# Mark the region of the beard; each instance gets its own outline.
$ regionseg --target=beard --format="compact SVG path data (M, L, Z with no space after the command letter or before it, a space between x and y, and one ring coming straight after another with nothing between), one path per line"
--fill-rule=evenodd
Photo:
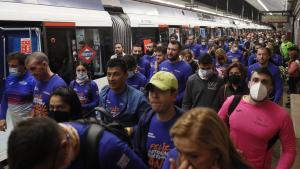
M155 51L152 51L146 50L146 55L152 56L154 52Z

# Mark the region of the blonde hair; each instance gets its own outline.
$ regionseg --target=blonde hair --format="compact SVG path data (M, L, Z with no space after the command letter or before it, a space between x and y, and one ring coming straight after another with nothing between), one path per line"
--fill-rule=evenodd
M215 54L216 58L223 57L225 60L226 63L227 59L227 58L225 50L221 48L218 48L215 52Z
M221 169L231 169L238 168L239 165L244 165L248 166L247 164L241 157L236 150L233 144L230 139L228 130L224 122L218 117L216 112L209 108L195 108L182 115L177 121L171 129L169 134L173 137L179 137L190 138L192 142L194 142L198 145L203 144L209 149L217 153L216 157L216 161L220 168Z

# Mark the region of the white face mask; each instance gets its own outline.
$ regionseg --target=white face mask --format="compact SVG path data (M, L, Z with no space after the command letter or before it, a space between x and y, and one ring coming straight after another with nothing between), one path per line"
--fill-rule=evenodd
M234 53L238 51L238 47L233 47L232 50L233 54Z
M88 77L87 72L76 72L76 76L78 80L82 81L87 79Z
M19 72L17 68L13 68L9 67L9 74L13 76L19 76L20 73Z
M268 91L266 87L260 82L259 83L253 84L250 88L250 97L255 101L260 102L266 99L268 95Z
M134 71L128 71L128 78L130 78L134 76L135 75Z
M201 45L204 45L202 46L206 45L206 42L201 42Z
M199 69L198 71L198 75L199 75L201 79L206 79L210 76L212 71L210 70Z

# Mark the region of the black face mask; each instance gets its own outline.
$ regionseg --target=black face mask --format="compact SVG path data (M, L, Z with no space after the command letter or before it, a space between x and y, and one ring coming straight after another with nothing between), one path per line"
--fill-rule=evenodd
M51 117L58 122L66 122L72 120L71 113L62 111L49 111L49 116Z
M142 54L133 54L133 56L137 59L135 60L139 60L142 56Z
M241 76L237 75L229 75L228 79L231 84L235 84L236 85L240 84L242 79L241 80Z

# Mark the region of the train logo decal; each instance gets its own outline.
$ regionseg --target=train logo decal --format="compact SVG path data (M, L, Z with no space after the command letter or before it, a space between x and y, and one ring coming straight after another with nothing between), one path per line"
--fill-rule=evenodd
M96 55L96 51L92 49L92 48L87 45L86 45L80 50L79 54L79 58L83 61L87 63L89 63L94 59Z

